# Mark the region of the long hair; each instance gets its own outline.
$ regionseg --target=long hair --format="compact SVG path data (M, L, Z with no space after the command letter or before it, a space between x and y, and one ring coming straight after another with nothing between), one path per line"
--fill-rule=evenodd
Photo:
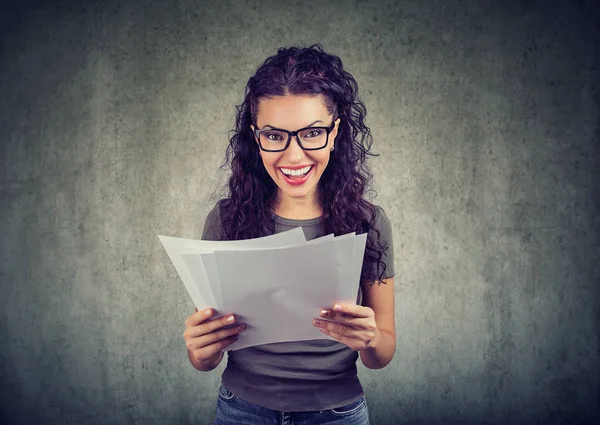
M248 239L274 234L275 224L272 208L276 200L278 189L263 165L250 125L256 123L259 100L276 96L308 94L313 95L323 95L328 113L341 118L334 149L331 153L329 162L319 181L317 192L323 211L323 222L326 234L367 233L372 228L377 238L367 237L361 281L382 281L385 265L381 258L387 247L381 243L379 230L376 225L376 207L364 198L365 193L370 187L373 176L366 163L366 155L379 156L369 152L372 142L369 128L365 125L366 109L358 97L358 86L354 78L344 70L340 58L325 52L319 43L306 48L299 47L279 48L277 54L266 59L246 84L244 103L237 106L236 126L227 148L225 160L220 169L227 165L232 171L228 182L229 194L221 211L223 230L228 240ZM368 265L377 261L377 270L382 269L377 276L373 276Z

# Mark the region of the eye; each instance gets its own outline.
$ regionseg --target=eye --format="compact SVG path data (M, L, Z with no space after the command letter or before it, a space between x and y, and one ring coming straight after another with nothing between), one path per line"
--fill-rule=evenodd
M322 134L322 130L320 129L309 129L307 133L306 132L305 137L317 137Z
M283 138L281 134L276 132L268 132L263 134L265 135L265 136L268 140L273 141L279 141L283 140Z

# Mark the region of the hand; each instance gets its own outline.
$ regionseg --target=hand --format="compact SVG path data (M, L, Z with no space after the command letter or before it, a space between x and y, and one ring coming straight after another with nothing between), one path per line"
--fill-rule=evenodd
M333 309L321 309L320 316L328 320L321 320L317 319L313 320L313 325L317 327L321 332L330 336L354 350L357 351L374 346L374 342L377 338L378 332L374 311L370 308L353 304L337 303Z
M196 312L189 316L185 322L186 328L183 334L188 349L192 354L195 359L205 364L214 364L219 360L223 349L230 345L238 339L240 333L246 330L246 325L242 324L226 329L221 328L235 323L236 319L234 315L228 315L217 319L209 320L214 314L214 310L209 308L198 311L196 307Z

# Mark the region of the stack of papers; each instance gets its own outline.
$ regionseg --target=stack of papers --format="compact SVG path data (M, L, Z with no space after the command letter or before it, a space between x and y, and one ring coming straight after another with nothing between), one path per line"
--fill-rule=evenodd
M229 314L236 314L236 323L247 323L247 329L227 350L234 350L267 343L316 339L331 339L312 325L312 319L318 317L321 308L332 308L336 302L356 303L367 234L356 235L352 233L336 237L328 235L307 242L301 227L261 238L237 241L209 241L185 239L159 235L160 240L198 310L213 307L216 311L214 318Z

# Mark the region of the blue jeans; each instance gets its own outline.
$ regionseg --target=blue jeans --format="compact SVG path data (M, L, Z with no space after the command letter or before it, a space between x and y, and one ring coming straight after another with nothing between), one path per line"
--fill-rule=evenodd
M236 396L221 383L218 398L215 425L318 425L369 425L367 404L364 396L345 406L329 410L302 412L283 412L267 408L242 399Z

